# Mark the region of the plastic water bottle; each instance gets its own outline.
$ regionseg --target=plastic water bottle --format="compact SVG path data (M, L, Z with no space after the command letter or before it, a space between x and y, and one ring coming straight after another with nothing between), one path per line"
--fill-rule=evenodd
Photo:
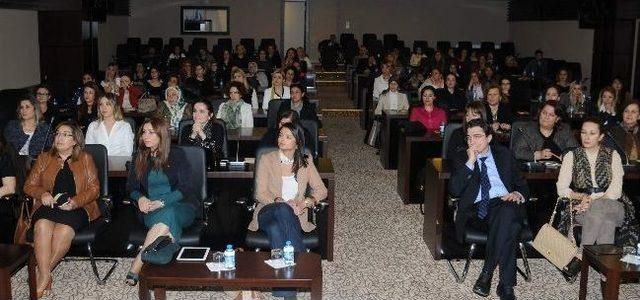
M290 266L294 264L294 247L292 246L290 241L286 241L285 247L283 249L283 256L285 264L285 265Z
M224 268L228 270L236 269L235 268L235 251L233 250L233 246L230 244L228 244L225 251L224 252Z

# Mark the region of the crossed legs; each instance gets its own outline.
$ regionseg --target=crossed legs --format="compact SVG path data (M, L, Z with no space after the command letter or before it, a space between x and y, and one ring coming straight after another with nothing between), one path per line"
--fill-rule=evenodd
M34 230L34 250L38 266L37 279L37 291L41 292L45 290L51 278L51 272L54 268L62 259L68 251L76 232L70 226L44 219L40 219L35 223Z
M170 237L172 240L174 239L170 232L170 230L168 226L162 223L157 223L148 230L142 249L146 248L150 244L154 242L158 237L166 235ZM141 250L136 257L129 271L134 274L139 274L143 264L141 257Z

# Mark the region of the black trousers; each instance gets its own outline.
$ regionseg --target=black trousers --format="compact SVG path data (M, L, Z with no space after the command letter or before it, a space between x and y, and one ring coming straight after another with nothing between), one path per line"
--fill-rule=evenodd
M516 285L516 257L518 241L522 225L522 218L521 209L517 203L505 201L499 198L492 198L490 203L488 214L485 219L480 219L477 215L477 204L474 204L474 213L466 225L484 232L488 232L488 239L485 247L486 251L485 260L482 272L492 275L497 265L499 268L499 284L498 288L505 287L512 287Z

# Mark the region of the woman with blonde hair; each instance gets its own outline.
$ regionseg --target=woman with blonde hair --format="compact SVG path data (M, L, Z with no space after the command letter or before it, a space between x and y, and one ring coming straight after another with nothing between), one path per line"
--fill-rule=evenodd
M581 83L577 81L570 83L569 92L562 95L560 99L560 105L563 111L570 116L576 113L581 114L579 113L586 114L587 112L587 108L586 97L583 91L583 87Z
M272 74L272 86L266 89L264 92L262 107L264 110L268 110L269 101L273 99L290 99L290 88L284 85L284 81L285 75L281 69L275 69Z
M38 103L34 100L26 98L19 101L17 112L17 120L12 120L7 123L4 129L4 137L18 155L26 155L34 157L41 153L46 147L50 146L51 142L48 138L50 124L42 122L42 115Z
M618 100L616 97L616 92L614 88L610 86L602 88L597 103L597 115L605 126L614 126L618 124L620 119L618 112Z
M242 83L244 85L247 95L251 95L250 103L248 97L244 97L248 99L243 99L255 109L259 108L257 93L255 89L249 84L244 71L240 68L234 66L231 73L231 80Z
M131 127L129 123L123 120L122 112L116 101L116 96L109 93L101 97L98 102L98 119L92 122L88 127L86 135L86 144L101 144L106 147L109 156L131 156L133 149L133 145L134 135Z

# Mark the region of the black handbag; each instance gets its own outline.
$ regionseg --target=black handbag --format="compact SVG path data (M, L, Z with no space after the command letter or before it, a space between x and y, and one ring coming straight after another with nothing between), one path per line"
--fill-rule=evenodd
M174 254L181 248L178 244L173 242L169 236L160 236L152 243L145 248L142 253L141 257L143 262L152 264L157 265L165 265L172 261Z

